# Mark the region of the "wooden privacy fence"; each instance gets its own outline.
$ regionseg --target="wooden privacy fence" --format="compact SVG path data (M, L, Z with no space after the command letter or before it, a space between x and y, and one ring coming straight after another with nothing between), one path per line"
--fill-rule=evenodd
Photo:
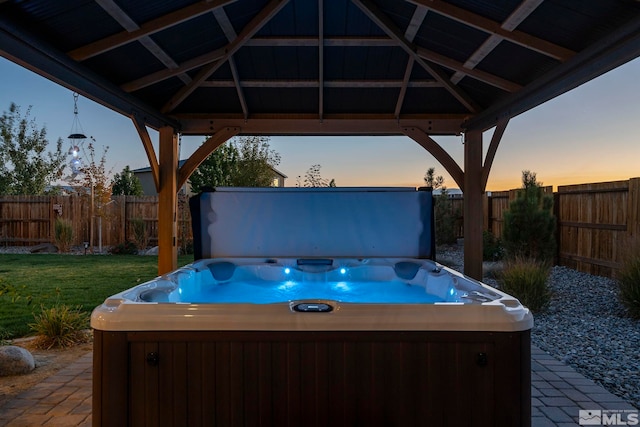
M547 194L554 194L554 212L557 222L557 258L558 264L592 274L613 277L621 264L624 253L625 246L640 239L640 178L633 178L627 181L620 181L563 186L559 186L557 193L551 193L551 186L544 189ZM485 206L485 229L490 231L497 237L502 237L503 221L503 212L509 208L509 203L516 198L518 189L509 191L493 192L487 196Z
M90 198L82 195L72 195L68 196L0 196L0 246L31 246L43 243L55 243L55 222L57 218L68 220L73 228L73 240L72 245L81 246L91 238L91 215ZM93 247L98 246L101 240L103 246L107 247L135 240L134 224L144 222L147 231L148 245L157 244L158 226L158 196L114 196L104 208L101 217L93 216ZM178 206L177 231L179 247L192 240L191 223L187 200L180 198Z
M552 187L545 187L543 191L554 196L554 210L557 220L558 263L588 273L612 277L621 264L625 244L631 239L640 240L640 178L633 178L627 181L561 186L556 193L552 193ZM0 246L29 246L41 243L54 243L54 220L59 217L70 220L74 233L74 244L79 246L89 241L91 224L89 199L85 196L74 195L70 196L0 196ZM156 245L158 227L157 196L115 196L106 207L101 226L98 218L94 218L94 246L98 246L98 240L101 229L103 246L110 246L136 239L133 229L134 223L144 221L149 234L149 245ZM502 236L504 211L508 210L510 202L517 197L517 190L492 192L484 197L484 228L498 237ZM180 198L178 209L178 247L192 240L191 221L186 199ZM463 216L463 198L455 198L450 200L452 214ZM461 225L457 230L458 237L464 237ZM458 218L458 225L462 224L462 218Z

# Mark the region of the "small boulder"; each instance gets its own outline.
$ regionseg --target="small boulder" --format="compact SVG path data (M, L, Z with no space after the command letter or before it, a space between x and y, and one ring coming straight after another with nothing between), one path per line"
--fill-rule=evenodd
M143 250L144 255L153 255L157 256L159 253L159 248L160 247L156 246L144 251Z
M25 374L31 372L35 367L35 361L32 354L27 350L21 347L8 345L10 346L0 346L0 376L19 375Z
M29 252L34 253L56 253L58 252L58 248L54 245L50 243L44 243L31 247Z

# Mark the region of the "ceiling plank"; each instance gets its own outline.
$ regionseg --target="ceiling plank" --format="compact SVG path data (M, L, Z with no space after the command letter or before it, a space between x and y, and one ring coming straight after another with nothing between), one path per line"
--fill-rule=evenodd
M205 67L198 73L190 84L185 86L174 95L164 106L161 110L165 113L171 111L192 93L197 89L199 85L215 72L219 67L239 49L274 16L287 4L289 0L271 0L247 25L233 42L229 43L224 49L225 53L218 61Z
M449 80L448 76L434 64L429 64L420 57L416 52L416 47L404 37L404 36L392 22L369 0L350 0L356 5L377 25L390 37L395 40L402 49L415 59L414 60L437 80L442 83L444 88L472 113L479 111L479 106L463 91Z
M499 36L506 40L532 50L560 61L565 61L575 55L574 51L538 38L517 30L511 31L502 28L500 24L484 17L440 0L408 0L414 3L426 7L437 13L482 31Z
M396 41L388 37L337 37L324 37L324 47L331 47L335 46L344 47L359 47L363 46L372 47L393 47L398 45ZM246 42L245 46L256 47L278 47L282 46L291 47L317 47L319 44L319 39L316 37L304 37L256 37Z
M214 9L222 7L227 4L231 3L236 0L212 0L210 1L201 1L192 5L152 20L140 25L138 29L133 28L113 35L67 52L70 57L77 61L82 61L137 40L142 37L158 32L209 12Z

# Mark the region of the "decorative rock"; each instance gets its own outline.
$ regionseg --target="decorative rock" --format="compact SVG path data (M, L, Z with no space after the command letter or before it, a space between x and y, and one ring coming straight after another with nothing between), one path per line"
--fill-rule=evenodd
M44 243L31 247L29 252L34 253L56 253L58 252L58 248L54 245L50 243Z
M158 245L143 252L145 256L146 255L158 255L159 251Z
M35 362L32 354L24 348L16 346L0 346L0 376L19 375L25 374L31 372L35 367Z

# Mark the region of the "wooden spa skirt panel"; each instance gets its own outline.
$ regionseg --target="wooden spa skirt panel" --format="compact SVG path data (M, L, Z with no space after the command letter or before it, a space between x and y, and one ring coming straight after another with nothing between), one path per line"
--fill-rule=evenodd
M129 426L219 426L224 427L247 426L400 426L531 426L530 388L530 332L254 332L235 331L171 332L117 332L95 331L94 351L93 426Z

